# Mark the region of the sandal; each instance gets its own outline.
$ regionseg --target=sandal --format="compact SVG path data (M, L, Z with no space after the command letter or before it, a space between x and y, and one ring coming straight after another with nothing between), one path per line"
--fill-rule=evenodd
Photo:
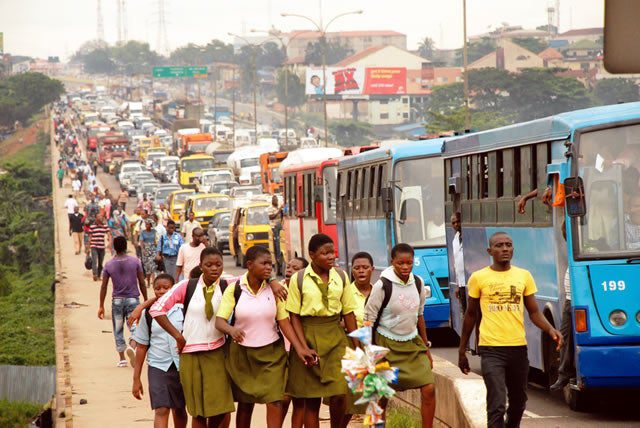
M117 365L117 367L121 368L122 367L127 367L128 365L128 364L126 360L121 360Z

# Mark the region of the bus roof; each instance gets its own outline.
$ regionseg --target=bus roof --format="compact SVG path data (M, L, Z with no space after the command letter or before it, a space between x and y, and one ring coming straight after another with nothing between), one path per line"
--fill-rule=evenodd
M364 163L373 162L391 157L396 158L408 158L420 156L431 156L441 154L445 138L436 138L430 140L412 141L392 146L366 151L356 155L341 158L339 163L341 167L343 166L348 167Z
M498 149L504 147L515 146L547 141L566 139L577 129L640 118L640 102L634 102L590 108L563 113L553 116L485 131L468 134L463 136L447 138L444 149L445 158L465 153L470 153Z
M186 160L197 159L213 159L213 157L209 155L203 154L192 154L194 155L182 156L184 157L180 158L180 161Z
M285 174L296 172L309 170L313 170L324 167L333 165L337 165L340 159L345 159L342 157L340 158L333 158L322 160L313 161L295 165L289 166L290 167L281 168L282 173Z

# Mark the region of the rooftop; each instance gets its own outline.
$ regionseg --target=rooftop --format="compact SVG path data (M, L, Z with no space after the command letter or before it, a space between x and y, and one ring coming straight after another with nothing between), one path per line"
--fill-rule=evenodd
M569 37L583 36L592 35L603 35L603 28L597 28L592 28L576 29L567 31L563 33L558 34L556 38Z
M545 60L562 59L563 55L556 49L549 47L538 54L538 56Z
M385 46L375 46L366 49L354 54L347 57L335 64L334 65L338 67L343 67L353 63L368 56L385 48Z
M389 36L405 36L405 34L390 30L372 30L368 31L353 31L331 32L326 33L327 37L336 37L347 38L358 37ZM288 35L289 39L295 38L304 39L317 39L321 37L321 33L317 31L305 30L293 30Z

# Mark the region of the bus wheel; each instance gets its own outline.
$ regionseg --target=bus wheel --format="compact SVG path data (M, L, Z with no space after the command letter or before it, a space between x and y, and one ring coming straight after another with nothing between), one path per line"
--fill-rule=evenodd
M564 391L564 395L565 401L569 406L571 410L578 412L585 412L589 410L590 401L588 392L584 391L567 386Z
M246 261L244 256L241 251L242 250L238 250L238 260L239 266L243 268L243 269L246 268Z

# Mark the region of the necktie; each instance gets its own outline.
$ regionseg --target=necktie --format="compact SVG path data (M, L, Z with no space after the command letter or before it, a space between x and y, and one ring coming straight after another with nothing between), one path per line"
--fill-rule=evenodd
M215 287L211 287L203 286L203 292L205 300L205 314L208 320L210 321L213 316L214 310L213 311L212 299L214 292Z

